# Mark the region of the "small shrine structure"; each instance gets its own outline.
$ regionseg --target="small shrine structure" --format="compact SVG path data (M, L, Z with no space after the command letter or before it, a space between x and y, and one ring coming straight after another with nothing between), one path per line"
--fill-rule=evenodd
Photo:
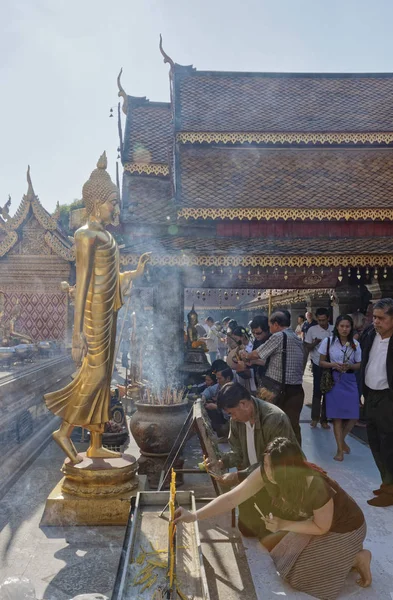
M13 217L9 216L10 199L0 213L0 288L3 306L2 325L6 327L15 311L15 306L18 305L18 318L16 324L16 330L29 336L33 341L52 340L62 343L67 339L69 305L68 296L60 287L62 281L73 281L75 276L73 264L74 258L72 243L58 226L56 217L50 215L42 205L33 188L29 168L27 173L28 189Z

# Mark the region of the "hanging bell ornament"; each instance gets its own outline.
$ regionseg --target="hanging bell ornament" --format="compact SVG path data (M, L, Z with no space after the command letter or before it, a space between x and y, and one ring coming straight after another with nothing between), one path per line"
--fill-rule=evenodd
M385 265L383 272L383 278L386 279L388 274L387 273L387 268Z
M344 279L343 278L341 267L340 267L338 275L338 279L340 282Z

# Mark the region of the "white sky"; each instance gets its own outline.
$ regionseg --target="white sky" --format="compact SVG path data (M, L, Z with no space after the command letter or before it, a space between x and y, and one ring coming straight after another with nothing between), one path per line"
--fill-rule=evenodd
M109 109L118 105L116 79L119 69L123 67L123 85L128 94L164 101L169 100L168 65L164 65L158 49L159 32L163 34L165 51L177 62L208 70L351 72L393 71L393 0L196 0L35 0L1 0L0 43L0 206L12 195L14 212L27 188L25 176L27 164L31 165L34 188L46 208L52 212L58 199L63 204L81 196L81 188L103 150L107 150L110 173L114 176L117 144L117 117L109 119Z

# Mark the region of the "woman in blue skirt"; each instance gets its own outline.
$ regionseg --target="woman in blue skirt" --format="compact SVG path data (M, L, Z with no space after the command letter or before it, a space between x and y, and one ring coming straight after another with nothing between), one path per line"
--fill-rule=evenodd
M342 462L345 454L350 454L350 449L344 440L359 418L359 395L355 372L360 368L361 360L361 350L358 341L354 339L354 327L352 318L348 315L340 315L336 320L333 336L322 341L319 348L321 368L331 368L334 384L333 388L325 394L327 418L333 420L334 433L337 445L337 452L334 459Z

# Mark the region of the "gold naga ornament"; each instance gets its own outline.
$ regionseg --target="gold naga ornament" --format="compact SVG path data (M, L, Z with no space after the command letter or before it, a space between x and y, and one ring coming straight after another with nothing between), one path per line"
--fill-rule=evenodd
M86 224L78 229L75 234L76 262L76 284L74 300L74 326L72 342L72 357L79 369L73 381L63 389L46 394L44 398L48 409L63 419L60 428L52 434L54 439L74 464L82 461L70 438L73 428L78 425L89 430L91 441L86 454L89 458L114 458L122 456L101 446L105 424L110 418L110 385L114 366L117 314L123 304L123 296L130 293L132 281L143 274L146 264L150 259L150 252L141 256L136 270L119 273L119 250L115 239L104 227L110 223L116 224L119 213L119 191L107 172L107 159L104 151L88 181L84 184L82 193L88 219Z

